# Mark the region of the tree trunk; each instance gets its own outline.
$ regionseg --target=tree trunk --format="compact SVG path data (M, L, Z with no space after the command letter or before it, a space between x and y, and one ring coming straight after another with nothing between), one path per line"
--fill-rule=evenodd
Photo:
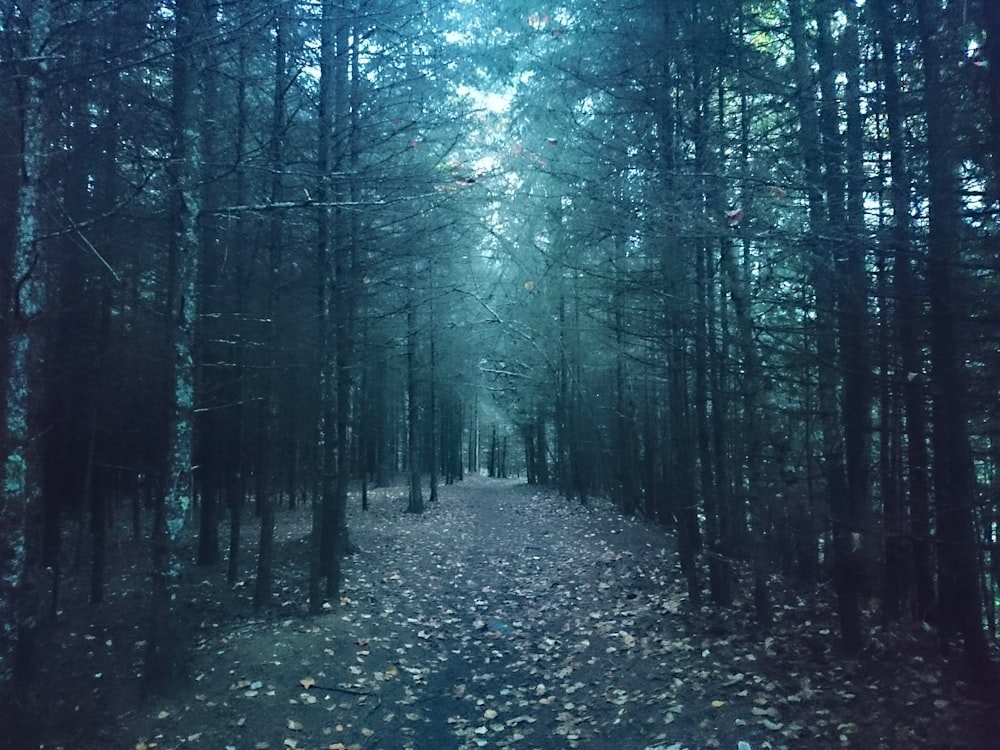
M198 66L199 40L204 32L203 4L195 0L177 0L172 89L172 122L174 143L167 173L173 202L172 216L174 224L170 250L171 255L168 306L173 355L170 442L165 471L166 486L158 493L153 536L153 560L150 628L147 646L145 678L157 690L170 690L183 681L185 644L174 609L178 596L182 564L179 555L180 536L192 504L193 484L194 334L197 312L199 238L197 224L200 207L200 195L196 185L200 172L196 88L199 83Z
M924 364L920 335L923 328L923 305L914 276L910 213L910 194L912 181L908 164L905 137L905 117L898 69L899 65L889 0L876 0L873 5L879 41L883 56L883 87L890 154L890 193L892 220L889 241L893 257L896 321L902 372L899 382L902 392L906 440L906 493L910 508L916 615L920 618L928 618L934 599L934 589L930 532L930 509L928 476L929 458L927 446Z
M341 585L341 558L350 551L346 517L350 472L350 453L351 377L353 365L354 307L354 291L352 261L353 231L354 223L349 212L338 207L334 211L334 310L336 325L335 347L336 405L336 476L333 527L333 553L327 585L327 594L330 599L338 597ZM333 168L336 173L346 174L351 171L352 139L356 137L351 118L351 85L349 73L352 57L350 47L351 26L347 8L341 5L335 34L334 85L334 131L338 136L333 143ZM339 201L350 197L341 179L335 194Z
M985 2L982 6L986 36L985 46L988 68L991 73L989 77L989 99L991 126L990 131L990 148L993 158L993 191L992 200L996 200L1000 195L1000 77L997 73L1000 69L1000 4Z
M9 287L12 296L4 311L3 331L7 348L3 424L4 459L0 508L0 560L4 560L4 573L0 580L0 622L5 623L0 634L0 690L17 689L24 676L16 667L19 650L28 640L28 624L37 613L30 610L34 597L26 561L30 538L29 520L37 515L41 494L39 467L40 458L31 438L42 363L41 329L36 320L46 308L45 259L39 248L40 222L45 212L41 206L40 183L47 151L46 136L48 131L43 93L49 64L43 49L48 40L51 8L48 0L22 3L24 51L28 73L23 80L21 94L23 140L21 144L21 181L17 196L16 227Z
M317 314L320 324L317 346L319 410L316 426L319 487L313 510L310 547L309 590L309 611L313 614L321 613L324 600L321 584L324 576L330 574L326 562L332 555L331 522L335 501L335 393L334 321L331 236L331 209L325 206L329 198L329 176L332 154L331 140L334 116L334 65L336 50L335 4L330 0L322 2L322 15L320 27L320 68L317 149L317 224L316 286Z
M415 301L411 299L407 311L406 361L407 427L407 458L409 478L409 495L407 511L413 513L422 513L424 509L424 502L422 494L419 452L419 410L417 380L417 337Z
M429 383L428 406L429 460L429 483L430 489L429 502L437 502L438 498L439 465L438 467L439 454L438 450L440 430L437 403L437 385L436 338L434 300L435 293L433 265L430 270L431 290L429 332L430 341L429 346Z
M968 667L974 678L982 678L991 658L983 630L973 509L976 502L975 478L967 415L965 357L959 322L962 318L961 298L955 287L956 265L961 260L960 219L961 210L954 159L957 151L951 115L955 107L942 75L940 10L932 9L929 0L917 0L916 5L925 80L924 95L928 150L928 276L931 372L933 472L939 554L938 573L942 639L958 632L963 636Z
M229 531L229 547L227 567L227 584L231 587L237 583L239 575L239 555L241 536L241 526L243 505L245 501L242 483L242 479L234 479L226 486L227 504L230 516Z
M801 0L790 0L790 35L793 43L795 76L799 88L796 105L800 125L799 138L808 193L810 229L813 253L812 283L815 295L818 401L822 440L822 466L833 525L833 564L842 639L849 651L858 652L863 644L853 560L856 538L852 536L849 500L838 394L839 380L836 364L838 360L836 306L838 292L834 260L827 228L843 224L844 208L842 164L839 158L837 106L833 90L835 77L826 2L818 10L817 56L819 60L822 94L821 117L817 118L815 112L817 98L810 71L811 62L806 40L806 25Z
M844 233L834 257L838 308L837 325L842 382L841 391L846 479L845 518L851 541L848 573L850 589L847 595L855 598L854 604L846 604L846 617L854 621L846 629L850 634L845 640L849 649L860 651L863 645L858 597L870 593L868 575L872 545L865 530L871 527L870 508L870 449L872 390L870 372L868 296L869 288L865 254L866 236L864 209L863 123L861 110L860 57L857 34L857 10L853 2L847 4L848 23L841 40L841 66L846 76L845 108L847 133L844 158L846 182L844 186L845 204Z
M273 574L272 568L275 527L277 474L279 451L279 369L282 363L278 360L280 267L283 253L283 216L275 210L269 217L267 242L268 256L268 281L265 312L268 328L265 337L267 345L265 356L266 371L264 377L257 450L255 493L260 525L254 604L258 609L269 606L272 596ZM270 200L273 205L283 199L284 151L286 116L286 92L289 85L287 68L289 25L293 22L283 5L275 12L274 55L271 128L269 146Z

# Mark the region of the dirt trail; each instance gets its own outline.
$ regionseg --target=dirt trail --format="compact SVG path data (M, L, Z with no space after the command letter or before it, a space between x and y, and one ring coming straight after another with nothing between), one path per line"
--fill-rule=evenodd
M400 489L373 495L371 511L361 513L352 499L350 531L361 551L345 561L344 597L322 616L310 618L302 613L308 513L284 513L280 534L283 569L276 614L221 622L207 614L195 644L194 689L188 697L122 713L101 747L176 748L414 750L437 748L618 748L634 750L735 747L742 739L754 748L883 747L994 747L984 730L969 730L968 716L981 716L983 706L954 710L968 695L942 674L909 664L910 654L869 667L835 659L828 623L800 623L777 638L754 638L744 607L722 615L689 612L679 587L675 556L663 531L618 518L608 507L587 508L513 482L473 478L440 490L440 500L420 516L406 515ZM801 615L798 605L777 611L779 625ZM810 650L795 638L805 628L821 645Z
M603 746L615 738L634 748L652 744L664 712L656 718L631 699L639 697L631 687L623 689L619 673L635 671L635 657L665 629L660 614L634 605L644 587L657 588L657 603L671 601L663 589L670 566L663 539L634 524L631 536L648 537L647 560L636 561L634 551L616 543L621 528L608 527L609 518L511 484L476 480L442 490L441 504L421 519L402 518L376 562L361 556L347 573L359 595L372 597L382 627L376 629L387 650L366 658L380 668L394 657L413 683L403 698L403 721L397 743L383 738L372 747L498 747ZM669 680L669 674L651 675L651 685ZM366 621L354 624L364 631Z
M257 619L200 640L194 668L198 685L193 699L154 710L158 717L141 735L161 748L197 744L240 748L360 748L605 747L614 742L630 748L672 744L685 736L696 747L697 717L712 715L708 701L697 708L676 700L681 683L670 665L672 654L694 650L669 621L680 608L666 537L650 529L531 490L521 483L471 478L440 490L440 500L419 517L402 513L403 499L373 497L371 512L351 514L351 533L361 552L346 560L344 596L328 615L310 619L297 616L265 622ZM669 731L672 724L688 726L687 732Z

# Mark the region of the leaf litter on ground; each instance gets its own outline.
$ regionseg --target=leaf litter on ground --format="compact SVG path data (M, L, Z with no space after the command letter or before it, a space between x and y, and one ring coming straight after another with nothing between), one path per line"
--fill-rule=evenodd
M619 516L606 503L584 506L517 483L474 478L440 489L440 499L421 516L404 513L405 500L399 491L372 492L372 510L362 514L352 502L349 527L360 552L344 560L345 588L321 617L304 614L309 511L282 513L274 614L228 618L207 590L199 594L216 619L203 619L193 655L199 698L168 701L142 712L131 706L117 716L130 744L165 749L193 745L223 747L365 749L517 747L643 748L922 747L985 748L969 727L981 727L988 700L957 680L920 631L876 632L867 662L839 659L831 609L790 592L779 604L774 632L758 635L746 604L726 610L690 609L669 535L661 529ZM221 586L214 596L234 595Z

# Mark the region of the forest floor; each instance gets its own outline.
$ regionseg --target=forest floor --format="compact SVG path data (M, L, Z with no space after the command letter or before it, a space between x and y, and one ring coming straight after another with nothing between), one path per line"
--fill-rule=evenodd
M106 603L94 611L74 607L72 593L39 658L35 687L0 728L9 748L252 750L372 750L496 748L619 748L623 750L736 749L740 740L759 748L1000 748L1000 695L964 683L957 659L942 658L932 636L918 627L887 633L876 629L863 660L845 660L838 655L836 628L828 608L775 586L776 620L768 634L756 634L749 604L723 611L689 609L669 539L658 529L620 517L605 503L584 507L515 482L470 478L440 490L440 500L418 516L405 514L404 490L379 490L365 513L351 506L350 529L359 551L346 560L343 598L320 617L305 614L309 512L304 509L279 513L275 608L265 615L253 612L251 570L243 586L226 587L224 570L189 568L182 611L192 628L190 690L168 699L143 694L139 673L143 651L144 566L123 564Z

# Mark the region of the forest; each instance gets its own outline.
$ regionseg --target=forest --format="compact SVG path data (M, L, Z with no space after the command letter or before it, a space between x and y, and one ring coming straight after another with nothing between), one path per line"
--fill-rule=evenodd
M972 683L996 681L1000 564L1000 6L991 0L142 0L0 0L0 362L3 471L0 510L0 694L14 697L77 598L95 611L117 594L123 559L135 560L142 578L143 680L158 690L185 684L191 634L178 610L185 579L210 575L249 588L255 610L267 613L288 595L276 582L282 518L294 512L308 519L297 607L319 617L346 595L345 560L357 549L347 519L398 485L414 525L438 503L439 490L474 477L518 478L580 506L609 503L619 515L652 525L675 556L687 608L719 612L746 605L756 632L767 633L788 589L831 603L839 653L861 658L875 633L914 628L962 658Z

